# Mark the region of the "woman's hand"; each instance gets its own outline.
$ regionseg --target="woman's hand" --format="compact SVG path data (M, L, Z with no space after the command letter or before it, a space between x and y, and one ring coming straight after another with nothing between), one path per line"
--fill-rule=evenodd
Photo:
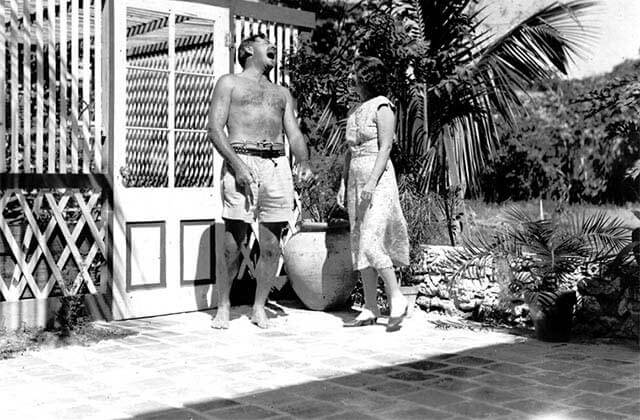
M339 207L344 208L345 208L346 202L346 188L344 178L341 181L339 189L336 196L336 202Z
M364 186L361 193L361 197L362 201L364 201L371 202L373 193L375 189L376 185L376 184L370 181L364 185Z

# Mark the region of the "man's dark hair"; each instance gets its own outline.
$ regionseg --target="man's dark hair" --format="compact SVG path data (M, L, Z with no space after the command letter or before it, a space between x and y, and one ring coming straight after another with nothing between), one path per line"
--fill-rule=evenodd
M386 95L388 92L388 72L383 62L379 59L375 57L362 56L355 59L355 71L358 77L359 83L373 96Z
M258 39L268 40L267 39L266 35L262 33L257 33L244 39L239 45L237 54L238 56L238 61L242 68L245 68L246 60L252 55L247 49Z

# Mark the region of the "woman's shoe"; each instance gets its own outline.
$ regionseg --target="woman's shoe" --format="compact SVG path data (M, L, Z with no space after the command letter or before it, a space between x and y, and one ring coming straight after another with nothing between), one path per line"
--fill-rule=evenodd
M401 324L404 318L407 316L408 312L408 304L407 304L403 313L399 316L394 317L390 316L389 315L388 322L386 329L387 332L391 332L399 330L401 328Z
M353 327L359 327L375 325L377 321L377 317L371 317L373 318L361 319L357 319L357 318L349 322L345 322L342 326L348 328Z

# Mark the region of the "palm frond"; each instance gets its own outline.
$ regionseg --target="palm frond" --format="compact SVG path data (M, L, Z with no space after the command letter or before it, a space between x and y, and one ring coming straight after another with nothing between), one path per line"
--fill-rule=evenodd
M547 79L559 72L567 74L569 64L575 57L583 55L586 49L595 40L595 28L582 24L579 19L598 2L589 0L574 0L564 4L555 2L528 17L501 36L481 49L478 58L472 65L480 83L493 87L490 97L495 108L510 122L513 118L513 105L521 105L515 91L524 91L533 82Z
M591 258L597 259L609 256L620 252L630 241L630 230L622 219L616 216L611 216L604 211L598 211L588 215L585 213L569 216L571 234L580 239L587 247Z

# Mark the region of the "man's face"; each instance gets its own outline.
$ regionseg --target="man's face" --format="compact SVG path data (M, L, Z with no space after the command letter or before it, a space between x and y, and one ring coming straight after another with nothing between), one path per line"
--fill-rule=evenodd
M269 68L274 68L276 61L276 47L268 41L262 38L258 38L252 43L253 53L253 57L256 62L261 64Z

